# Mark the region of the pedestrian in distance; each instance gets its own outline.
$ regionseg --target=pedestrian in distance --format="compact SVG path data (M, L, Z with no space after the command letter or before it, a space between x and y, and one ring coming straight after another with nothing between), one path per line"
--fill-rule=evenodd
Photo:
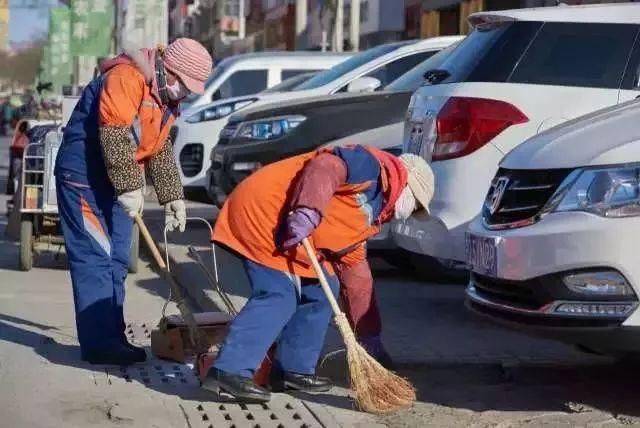
M83 359L91 363L126 365L146 360L145 350L131 345L126 338L123 305L133 222L132 218L142 211L146 168L160 202L165 207L165 221L169 228L184 231L186 216L183 189L169 139L169 131L177 115L180 101L191 93L202 94L212 68L212 58L203 46L191 39L179 38L165 48L128 50L116 57L102 62L99 75L86 86L65 128L55 167L58 206L72 280L78 338Z
M232 323L219 353L203 384L203 388L216 392L224 391L245 402L262 402L270 400L270 390L256 384L252 379L271 346L277 343L270 381L272 391L291 389L313 392L326 391L331 387L329 380L315 375L331 313L331 308L309 259L300 243L307 236L321 256L323 267L335 295L340 290L345 311L358 339L371 355L383 361L388 358L380 339L381 323L374 296L372 275L366 257L366 240L380 231L382 224L394 218L407 219L416 209L427 209L434 191L433 172L420 156L405 154L398 157L372 147L357 145L317 151L292 157L263 167L240 183L225 203L218 217L212 239L239 256L250 281L252 292L247 303Z

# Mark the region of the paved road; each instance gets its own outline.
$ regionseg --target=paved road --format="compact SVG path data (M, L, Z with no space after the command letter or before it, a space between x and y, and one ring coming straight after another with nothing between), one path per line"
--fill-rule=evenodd
M353 411L345 384L345 369L340 357L329 360L321 369L340 385L327 394L276 397L268 408L214 403L212 397L202 392L187 366L154 360L125 370L111 367L91 367L79 361L73 321L72 301L63 252L56 248L41 249L32 272L17 272L17 244L1 238L6 223L4 215L6 196L0 196L0 420L3 427L103 427L122 426L145 427L269 427L335 426L444 427L531 427L582 426L599 427L640 426L640 408L637 404L639 369L580 354L569 347L508 332L476 319L462 308L462 287L426 284L413 275L376 264L376 285L385 323L385 338L402 374L411 379L417 387L419 401L412 409L379 419ZM139 273L128 278L127 318L132 324L132 340L148 346L145 330L155 325L168 290L146 260ZM208 310L220 304L187 254L186 245L193 244L205 256L207 236L206 229L192 228L190 233L172 236L171 252L178 264L173 267L196 305ZM233 267L234 261L223 254L223 280L238 307L243 303L248 289ZM8 160L6 154L7 141L0 138L0 177L5 177ZM215 214L209 206L194 206L191 213L210 218ZM333 330L328 340L328 349L336 349L341 343ZM149 220L161 219L151 206Z

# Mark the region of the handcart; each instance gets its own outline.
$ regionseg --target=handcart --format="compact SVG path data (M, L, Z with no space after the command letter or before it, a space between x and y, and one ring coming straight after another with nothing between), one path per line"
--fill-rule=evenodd
M34 251L36 244L41 243L60 246L64 244L59 221L54 172L55 160L62 141L62 131L60 127L48 132L44 139L27 144L24 149L20 174L19 187L14 199L18 205L20 226L19 233L20 246L19 259L20 270L28 271L33 267ZM128 265L129 272L133 273L137 272L139 252L139 231L137 225L134 225Z

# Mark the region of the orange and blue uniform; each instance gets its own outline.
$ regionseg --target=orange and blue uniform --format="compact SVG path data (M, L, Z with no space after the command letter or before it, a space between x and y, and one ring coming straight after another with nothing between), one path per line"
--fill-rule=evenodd
M55 171L59 211L73 286L77 329L83 357L125 343L123 307L124 297L124 283L127 273L131 242L132 220L115 198L122 193L142 188L144 184L143 164L147 166L161 203L183 198L182 188L170 145L167 141L169 130L174 120L174 110L162 104L153 80L148 78L133 61L119 60L102 69L103 73L86 86L64 130L63 141L57 156Z
M226 373L250 377L273 342L277 340L276 368L303 374L313 374L322 348L331 310L319 286L317 277L304 250L298 246L285 251L281 250L284 220L292 209L300 207L311 208L321 213L322 220L310 236L311 243L323 256L323 265L333 290L337 294L340 283L350 282L346 297L364 292L353 281L362 281L366 301L363 307L347 312L357 332L362 324L379 334L380 323L373 299L370 273L366 260L365 241L380 231L380 225L392 217L394 201L406 183L406 172L396 157L361 145L302 154L264 167L243 181L228 198L217 219L213 240L232 250L242 258L252 287L252 294L246 305L233 323L214 367Z

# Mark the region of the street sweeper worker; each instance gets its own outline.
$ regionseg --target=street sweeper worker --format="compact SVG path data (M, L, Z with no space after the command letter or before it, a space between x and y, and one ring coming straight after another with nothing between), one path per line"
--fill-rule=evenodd
M175 228L183 230L186 217L182 186L169 139L169 131L177 115L180 101L191 93L201 94L212 67L212 58L204 47L194 40L179 38L165 48L125 50L123 54L105 61L100 66L100 74L86 86L65 128L55 167L58 206L72 280L78 338L83 359L91 363L125 365L146 360L144 349L133 346L126 339L123 311L124 283L127 274L133 222L132 218L142 211L146 167L160 202L164 207L166 223L171 231Z
M241 182L228 198L217 219L212 240L235 252L242 260L253 291L249 300L232 324L220 352L203 385L207 389L217 392L221 390L245 402L268 401L270 391L255 384L252 378L273 343L277 342L271 377L272 390L326 391L331 387L328 380L314 375L331 315L331 308L308 257L299 242L308 236L314 247L322 256L324 269L333 292L337 294L341 283L348 317L359 338L371 339L379 344L380 321L374 299L371 274L366 258L365 241L380 231L381 225L394 217L406 219L417 209L427 207L433 194L433 175L427 163L418 156L407 154L397 157L372 147L356 146L320 150L286 159L264 167Z

